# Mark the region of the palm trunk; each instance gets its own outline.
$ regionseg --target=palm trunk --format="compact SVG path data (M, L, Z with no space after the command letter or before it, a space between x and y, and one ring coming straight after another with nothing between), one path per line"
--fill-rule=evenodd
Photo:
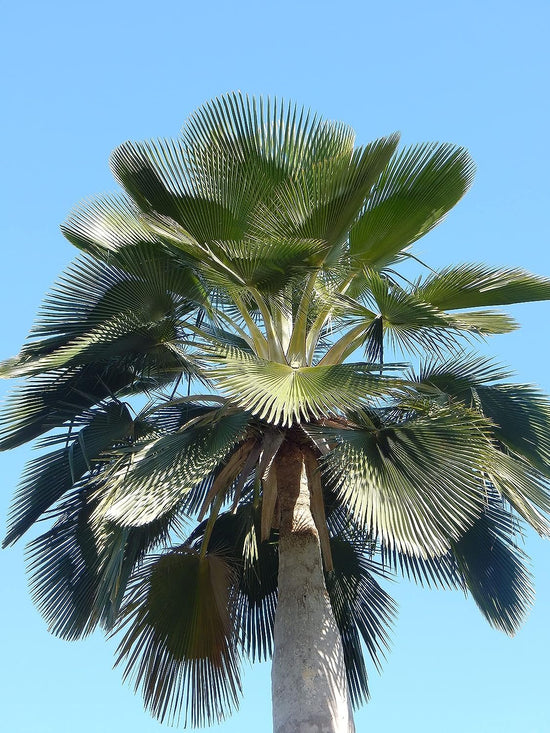
M349 701L342 643L332 611L324 580L319 538L310 509L310 498L302 448L288 441L280 450L276 459L276 469L280 518L278 601L275 619L272 683L274 733L351 733L355 730Z

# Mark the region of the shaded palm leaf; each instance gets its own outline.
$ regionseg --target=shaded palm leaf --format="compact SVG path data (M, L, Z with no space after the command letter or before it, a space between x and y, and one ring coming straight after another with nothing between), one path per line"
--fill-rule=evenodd
M87 487L78 486L60 505L55 512L56 522L51 529L31 542L27 548L27 562L32 598L47 622L51 632L65 639L79 638L90 633L100 624L109 630L117 616L131 573L148 551L167 540L174 518L169 516L162 522L138 528L123 529L112 526L102 527L99 534L93 531L90 519L93 508Z
M94 601L97 588L99 562L95 539L89 520L91 511L86 492L81 489L72 492L57 510L57 521L49 531L29 543L27 550L31 594L35 603L47 622L50 632L65 639L79 638L93 631L98 621L97 617L93 618Z
M547 477L522 460L518 460L499 451L495 451L492 462L487 468L487 474L490 483L509 504L543 537L550 537L550 523L547 517L550 512L550 485Z
M525 566L526 556L516 544L517 523L496 497L492 497L485 512L461 538L452 547L452 551L464 580L464 585L472 595L481 612L492 626L512 635L516 632L526 616L534 600L534 592L530 575Z
M239 663L233 614L233 568L223 556L210 553L203 557L188 549L182 548L163 555L149 558L133 578L131 591L122 613L120 627L127 629L119 647L117 663L125 662L124 678L134 678L136 690L141 690L146 707L162 721L178 722L182 708L191 726L208 725L221 720L237 707L241 688Z
M253 661L270 659L272 654L274 617L277 599L278 555L276 541L260 541L260 526L261 506L250 500L246 500L237 509L235 513L229 512L220 513L215 522L208 540L208 552L219 552L235 559L235 580L236 602L235 611L240 643L245 654ZM197 549L203 544L208 522L204 522L190 535L189 542Z
M6 450L29 441L50 430L72 420L92 406L118 393L128 393L159 384L159 378L139 378L132 369L119 369L115 363L106 365L101 369L94 365L56 371L31 378L8 397L3 407L1 417L3 424L0 434L0 450ZM170 382L174 378L171 373Z
M383 566L395 573L413 581L423 587L445 589L460 589L465 590L464 578L459 570L456 559L451 550L444 554L426 557L422 557L390 549L382 545L380 551Z
M420 389L435 390L434 395L438 392L448 398L458 399L468 406L474 406L493 422L493 434L503 448L523 458L546 476L550 476L550 401L537 388L527 385L497 383L508 376L506 372L486 359L465 355L461 358L448 361L427 363L422 369L419 376L414 378Z
M238 293L252 287L261 289L263 293L279 292L285 288L291 279L304 276L313 270L313 266L325 248L318 239L294 236L285 238L265 237L261 238L257 237L230 241L218 241L210 245L212 256L203 255L201 272L206 281L214 287L219 287L230 293ZM220 267L220 261L227 263Z
M358 707L369 698L368 679L361 644L362 640L377 668L389 647L389 630L396 614L396 604L374 579L373 573L384 574L380 565L368 559L364 542L359 534L355 543L343 537L331 537L331 547L334 564L334 571L326 574L326 583L333 611L342 639L348 684L353 706Z
M100 457L101 453L127 438L133 428L133 421L127 407L116 401L89 413L87 423L79 432L67 434L65 447L30 461L25 470L20 487L12 505L4 547L15 542L46 511L89 471Z
M495 437L508 449L521 456L547 476L550 477L550 401L537 389L528 385L502 384L475 387L475 396L483 413L493 421Z

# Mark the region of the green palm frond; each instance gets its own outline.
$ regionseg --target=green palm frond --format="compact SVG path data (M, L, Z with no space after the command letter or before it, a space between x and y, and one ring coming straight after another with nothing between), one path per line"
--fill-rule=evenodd
M417 376L411 372L411 380L416 384L421 385L420 389L434 395L438 393L454 396L461 399L473 388L478 388L479 386L506 379L511 376L511 372L488 358L469 353L458 356L453 356L445 360L437 359L428 360L422 363Z
M350 157L325 159L310 170L304 170L300 176L289 179L276 188L271 199L257 207L253 221L257 230L262 236L303 237L320 240L326 243L325 254L330 256L331 248L343 243L348 230L355 220L374 184L396 148L398 141L397 134L373 142L364 148L357 148Z
M244 234L243 227L235 213L221 202L203 192L200 186L195 186L195 182L201 179L188 168L186 148L182 140L155 140L139 143L127 142L117 148L111 156L111 167L115 176L139 208L154 219L158 217L175 222L186 232L188 243L195 242L199 245L208 241L238 239Z
M28 545L28 563L33 598L53 633L72 640L99 628L123 634L117 657L152 713L162 721L206 725L223 719L239 704L241 655L255 661L272 657L278 588L278 541L287 529L281 518L286 499L285 457L301 463L301 480L308 482L312 537L318 537L332 611L341 635L351 702L356 707L369 697L365 647L378 669L385 653L396 606L377 580L398 573L429 586L456 588L471 594L490 624L512 635L532 603L531 580L517 542L522 519L543 536L550 536L550 401L534 387L508 383L510 375L491 361L463 352L464 340L513 331L516 321L495 307L550 298L550 280L518 269L466 264L433 271L408 249L439 223L470 187L474 167L467 150L445 143L415 144L398 153L395 133L359 148L351 129L279 100L250 98L239 93L218 97L191 115L178 138L124 143L112 155L110 167L124 191L87 200L71 213L61 231L81 252L48 295L18 356L0 364L0 377L23 378L0 411L0 451L40 437L41 455L28 463L11 511L5 544L12 544L38 520L52 520L54 525ZM385 363L388 349L428 357L417 375L407 364ZM415 263L427 268L419 278L408 273ZM362 347L364 362L347 362Z
M141 690L146 707L161 721L177 723L183 708L186 723L197 727L220 721L236 708L241 690L239 657L234 615L233 568L223 555L209 553L204 557L184 547L159 556L151 556L142 566L131 581L131 590L122 612L119 627L126 630L118 651L117 664L125 663L124 678L134 679L136 691Z
M380 319L382 336L388 336L393 347L397 347L404 351L411 350L416 351L427 348L431 350L448 348L456 345L459 334L455 324L441 311L409 292L373 271L365 272L365 280L368 285L366 304ZM367 323L364 338L368 349L370 340L375 338L376 330L372 328L373 321Z
M385 566L422 585L433 587L459 589L472 596L483 615L492 626L510 635L515 634L524 620L534 600L534 592L531 576L526 566L527 557L517 544L522 537L517 518L508 510L497 493L493 491L488 494L486 507L483 512L457 541L452 541L450 550L444 555L426 558L422 558L400 553L383 551L383 561Z
M278 554L276 541L260 541L260 527L261 507L255 502L245 498L235 512L224 512L219 514L212 529L208 542L208 552L215 551L234 558L236 571L235 588L237 595L235 611L240 643L244 654L252 661L270 659L272 654L273 636L273 626L277 597ZM202 547L208 523L204 521L192 534L188 541L196 549ZM251 492L242 492L247 496Z
M277 599L278 554L276 542L268 540L260 543L259 525L255 523L250 526L244 538L243 549L244 565L239 587L239 600L237 612L240 625L243 650L252 662L270 659L273 651L273 630ZM255 550L251 551L250 545L255 545Z
M170 353L170 344L184 333L177 325L197 308L191 297L201 297L189 271L166 270L154 262L141 261L142 272L139 278L114 267L86 258L79 258L68 270L45 301L27 342L17 358L0 366L0 375L12 377L36 373L81 363L106 362L109 355L137 360L153 351ZM179 291L188 293L184 298Z
M120 451L120 458L115 461L99 491L100 501L96 517L116 522L122 526L140 526L154 521L178 506L184 505L194 487L203 484L228 455L233 447L242 440L249 422L249 416L241 412L226 412L222 409L212 408L201 417L196 418L174 433L168 433Z
M475 336L480 336L509 333L515 330L519 327L516 321L507 314L492 310L487 309L478 311L471 311L456 313L446 313L450 326L462 331L467 332Z
M517 544L518 527L516 521L496 497L491 497L485 512L461 538L458 542L453 543L452 552L457 561L460 572L464 579L464 585L471 594L482 613L491 625L511 635L517 631L524 620L534 600L534 591L530 574L525 566L526 556Z
M127 407L119 402L112 402L89 413L87 423L79 430L67 433L64 447L30 461L25 469L19 489L14 499L10 513L7 533L3 543L4 547L17 541L32 525L35 521L90 471L100 458L102 452L109 449L114 445L128 438L132 431L134 424Z
M28 568L32 598L48 624L49 631L62 638L69 639L79 638L92 632L99 619L93 617L94 601L97 590L99 559L94 535L89 522L91 507L87 501L87 493L80 488L72 492L62 503L56 512L57 520L51 529L31 542L27 547Z
M479 409L494 422L494 434L498 441L510 451L522 457L544 474L550 478L550 401L537 389L529 385L501 384L479 386L475 388L475 396L479 402Z
M68 369L62 369L30 378L7 398L1 411L0 450L7 450L27 442L52 429L74 420L91 407L118 394L127 394L149 388L153 389L164 381L173 381L174 376L172 372L169 379L156 376L138 377L133 370L126 368L119 368L115 361L100 368L96 365L89 365ZM155 364L153 357L148 363Z
M93 606L90 610L96 614L102 627L110 632L117 622L123 601L126 595L128 585L134 573L150 552L167 546L172 541L174 535L181 535L183 528L177 512L167 514L149 524L137 527L121 527L110 522L95 527L99 564L99 580Z
M248 97L238 92L222 96L208 102L193 113L184 127L182 133L190 158L194 163L194 170L201 169L209 172L213 184L221 185L218 169L208 169L208 164L214 152L235 164L242 162L243 173L249 169L248 183L255 186L265 165L277 183L286 176L298 175L306 168L311 169L325 160L349 157L353 153L355 134L350 127L342 123L325 121L305 109L281 100Z
M379 365L358 363L351 364L320 365L309 367L294 366L260 359L248 353L229 348L224 351L211 349L211 356L205 356L211 364L208 370L209 375L216 387L234 403L270 424L290 426L294 422L304 422L345 409L352 409L359 404L366 403L398 386L398 380L379 376L373 372L380 369Z
M383 566L392 572L418 584L422 587L431 588L456 590L457 589L466 590L463 576L459 570L457 561L451 549L444 554L425 557L401 552L382 546L380 552Z
M548 518L550 511L550 483L547 477L529 464L522 460L518 460L500 451L495 451L492 462L488 468L487 473L489 482L499 493L516 511L525 520L542 536L550 539L550 522Z
M510 304L515 303L550 299L550 279L533 275L521 269L497 268L484 265L465 264L444 269L438 273L429 276L417 286L416 291L422 298L436 307L448 310Z
M523 458L545 475L550 476L550 400L536 388L528 385L502 383L510 374L486 359L466 354L460 358L446 361L434 361L423 366L418 377L414 377L421 390L434 390L447 398L456 399L468 406L474 406L493 422L493 434L503 448Z
M147 227L140 215L139 208L125 196L120 194L111 194L91 198L78 206L71 212L67 220L61 227L64 236L74 245L85 253L101 261L118 264L117 257L124 252L134 252L138 250L149 252L149 256L158 261L164 256L169 261L168 252L163 251L159 241Z
M259 288L264 293L279 292L287 286L290 280L307 276L313 269L315 263L326 248L319 239L293 236L286 238L274 236L268 239L265 235L262 239L258 237L227 241L218 240L209 246L209 252L202 254L201 273L205 280L214 288L221 288L231 294L247 293L249 288Z
M337 363L351 354L360 346L364 347L368 359L382 362L386 340L393 349L398 349L405 353L437 353L442 357L445 351L460 352L465 340L494 334L507 333L518 327L515 321L505 314L489 310L473 311L462 313L449 313L422 299L414 287L406 288L373 270L365 269L361 277L361 292L356 294L360 300L341 295L332 296L332 317L341 323L339 329L345 333L327 349L321 363Z
M118 614L129 579L136 565L141 562L147 552L166 542L171 529L178 526L176 517L166 516L162 521L138 528L124 529L113 525L101 527L99 533L92 528L91 516L94 506L88 486L76 485L75 489L59 504L53 515L56 520L52 528L29 543L27 550L27 564L32 598L45 619L51 632L64 639L76 639L89 634L100 624L108 630L112 627Z
M255 233L251 220L258 204L271 198L273 191L285 181L303 175L304 168L314 171L327 161L339 162L351 157L353 149L353 134L346 126L318 121L304 111L283 103L250 100L240 95L228 95L214 101L197 112L189 121L181 140L161 140L142 143L126 143L115 151L112 158L112 168L118 179L143 211L176 221L197 243L241 239L246 232ZM261 232L266 233L260 218Z
M377 427L369 420L350 429L324 428L307 429L319 437L324 435L333 447L323 458L323 466L328 478L338 486L341 499L364 528L390 548L420 556L441 555L448 549L450 538L458 539L482 512L484 498L482 472L491 453L486 422L472 411L441 408L426 414L417 414L396 423L390 423Z
M397 259L402 251L438 224L445 215L465 193L473 179L474 165L466 149L448 144L424 144L410 147L394 156L376 183L365 207L364 213L350 231L350 253L364 265L379 270Z

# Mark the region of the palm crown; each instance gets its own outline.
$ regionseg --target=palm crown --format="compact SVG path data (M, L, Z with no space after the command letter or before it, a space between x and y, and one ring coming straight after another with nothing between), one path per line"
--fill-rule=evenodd
M259 660L271 656L278 583L278 542L284 520L281 480L285 452L297 446L303 459L312 517L320 543L330 604L342 641L349 692L355 706L369 696L362 641L378 666L396 607L375 577L397 571L424 583L467 589L491 624L513 634L533 599L531 580L517 542L523 520L548 537L550 454L548 401L532 387L508 383L505 371L463 349L469 340L515 329L514 320L490 307L550 298L550 282L520 270L461 264L437 272L425 267L413 282L400 274L400 263L411 260L410 246L437 224L466 191L474 174L467 151L449 144L420 144L398 152L396 134L357 148L350 128L318 119L293 106L235 95L215 99L192 116L178 139L124 144L113 153L112 170L125 192L90 200L71 215L62 232L82 253L51 292L20 355L2 364L2 376L27 378L4 405L0 447L6 450L42 435L42 453L28 464L12 508L5 544L12 544L42 516L55 519L53 527L28 545L32 594L54 633L73 640L97 628L123 631L119 655L154 715L175 720L185 708L192 724L210 723L228 713L239 700L241 656ZM386 360L388 348L393 359L421 358L420 371Z

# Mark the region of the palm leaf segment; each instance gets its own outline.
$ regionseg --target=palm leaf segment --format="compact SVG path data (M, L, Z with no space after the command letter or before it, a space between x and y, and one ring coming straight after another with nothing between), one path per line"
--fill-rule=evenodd
M415 241L433 228L466 192L474 171L466 150L447 144L417 145L398 153L396 134L356 148L352 130L289 105L234 94L210 102L190 118L179 139L123 144L112 156L112 169L124 192L93 199L72 212L62 232L82 252L45 300L39 318L19 355L0 365L1 376L25 378L3 408L0 447L5 450L43 435L41 455L29 463L13 505L5 545L14 542L40 517L54 518L53 527L28 545L32 594L54 633L74 639L98 627L124 630L119 658L155 716L203 725L225 717L239 702L241 655L262 659L271 655L277 588L277 451L286 440L308 444L312 505L325 561L327 588L343 641L350 693L356 706L369 696L362 644L378 665L387 645L394 605L374 576L397 570L420 581L468 590L491 624L513 634L532 600L532 588L517 541L518 516L548 536L549 402L531 387L503 383L504 375L486 362L456 353L464 339L509 331L516 324L493 306L550 298L550 281L519 270L462 264L407 282L398 267ZM402 364L384 364L387 350L428 354L419 375L402 373ZM345 362L358 348L364 351L360 363Z

